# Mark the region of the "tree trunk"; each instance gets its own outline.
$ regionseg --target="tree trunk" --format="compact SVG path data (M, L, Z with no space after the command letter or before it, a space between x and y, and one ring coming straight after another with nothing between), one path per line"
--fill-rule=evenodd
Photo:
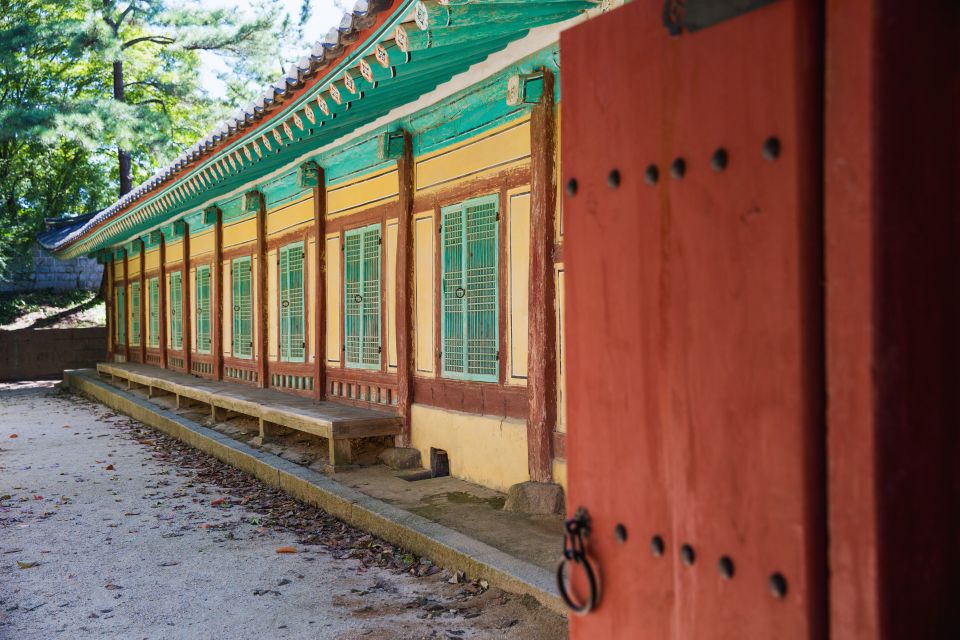
M130 152L118 147L117 153L119 168L119 177L120 183L119 194L121 197L132 190L132 174L131 157ZM118 60L113 63L113 98L123 103L125 100L124 91L123 62Z

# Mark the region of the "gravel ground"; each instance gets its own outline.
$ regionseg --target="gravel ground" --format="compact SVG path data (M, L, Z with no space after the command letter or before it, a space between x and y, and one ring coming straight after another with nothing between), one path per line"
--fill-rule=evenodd
M528 597L514 596L438 567L265 486L242 473L99 404L61 392L46 383L0 384L0 638L236 638L418 639L517 638L543 640L566 637L566 622Z

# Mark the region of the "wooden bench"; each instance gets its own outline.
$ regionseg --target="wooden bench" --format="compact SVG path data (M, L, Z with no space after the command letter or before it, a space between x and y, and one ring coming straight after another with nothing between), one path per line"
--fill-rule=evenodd
M351 441L364 438L396 435L400 433L403 419L397 415L329 401L316 401L287 394L274 390L244 387L226 382L212 381L147 365L134 363L99 363L96 368L99 375L126 381L128 389L146 389L149 398L165 394L175 395L177 409L196 403L209 406L213 421L219 421L230 412L258 419L260 443L268 442L281 427L327 438L329 447L329 468L334 471L351 465L353 461Z

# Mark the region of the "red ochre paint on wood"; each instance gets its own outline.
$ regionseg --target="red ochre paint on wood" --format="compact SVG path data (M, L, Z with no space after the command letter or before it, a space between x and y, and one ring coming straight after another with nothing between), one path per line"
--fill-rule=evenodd
M825 633L825 557L819 188L820 182L817 20L810 2L782 0L696 33L670 37L662 24L662 4L637 1L564 32L561 37L563 80L562 181L577 180L576 196L564 196L565 231L569 511L584 505L594 519L589 550L603 574L603 600L593 614L570 619L573 639L819 638ZM776 571L787 577L786 598L774 598L767 582ZM776 136L782 152L774 162L762 157L764 141ZM726 150L730 162L723 172L711 169L711 158L718 147ZM734 560L734 578L722 579L717 563L724 554ZM693 567L681 563L680 547L689 543L697 554ZM652 535L662 536L667 552L655 558L649 547ZM646 185L643 172L651 164L660 169L657 185ZM670 167L678 157L687 163L683 178L672 179ZM620 544L613 533L618 522L627 529L627 543ZM619 187L611 188L609 173L619 170Z

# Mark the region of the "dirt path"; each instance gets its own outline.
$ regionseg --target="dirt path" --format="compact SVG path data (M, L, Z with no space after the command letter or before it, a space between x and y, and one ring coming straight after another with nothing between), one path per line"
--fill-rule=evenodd
M532 601L472 582L450 583L456 576L298 502L211 458L91 401L57 392L49 382L0 385L0 638L247 638L414 639L518 638L540 640L566 637L565 621Z

